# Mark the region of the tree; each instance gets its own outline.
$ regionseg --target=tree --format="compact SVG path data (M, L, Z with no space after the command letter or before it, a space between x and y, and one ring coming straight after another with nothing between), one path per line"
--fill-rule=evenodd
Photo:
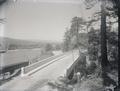
M9 0L0 0L0 7L2 5L7 1Z
M102 70L102 74L103 80L104 78L103 84L106 85L105 82L106 84L105 76L106 78L106 68L108 64L107 51L107 43L106 38L107 40L106 35L106 13L105 9L106 1L102 1L101 8L101 62Z
M71 22L71 26L69 30L67 27L64 37L65 38L64 41L64 45L67 50L76 48L80 48L79 47L81 44L79 38L80 37L79 34L80 36L79 31L83 30L83 27L86 23L84 19L80 17L73 17Z
M114 10L118 17L118 88L120 88L120 0L110 0L113 3L113 6L114 6ZM120 90L120 89L119 90Z
M120 0L109 0L110 3L111 1L113 5L114 6L107 9L110 11L115 11L113 12L117 15L118 19L118 61L117 59L118 63L118 87L120 88ZM119 90L120 90L120 89L119 89Z
M79 32L85 29L82 28L85 26L86 22L82 17L73 17L71 23L72 23L71 26L70 30L72 38L73 41L74 39L74 43L73 43L75 47L79 49L79 47L81 44L79 39L80 37L80 33ZM79 51L80 53L80 50Z
M64 35L64 41L63 48L64 46L63 51L69 51L71 47L71 36L70 32L68 28L66 28L66 31Z
M100 51L99 50L100 41L99 34L98 30L95 30L94 28L90 28L92 29L88 32L88 41L89 45L88 48L89 60L92 61L98 61L99 60L99 56L98 55Z
M53 49L52 45L48 43L47 45L46 43L45 50L47 52L48 52L52 50Z
M61 50L62 45L60 44L56 44L54 48L56 50Z
M101 3L101 27L100 25L101 35L100 33L101 37L101 44L100 42L101 46L101 61L102 73L103 83L105 86L107 81L106 80L107 74L106 73L107 69L106 71L107 68L105 67L107 67L109 63L107 53L107 44L106 29L107 29L106 24L106 15L107 17L106 8L106 0L85 0L87 4L86 4L88 7L88 9L92 8L94 4L92 4L96 1L100 1Z

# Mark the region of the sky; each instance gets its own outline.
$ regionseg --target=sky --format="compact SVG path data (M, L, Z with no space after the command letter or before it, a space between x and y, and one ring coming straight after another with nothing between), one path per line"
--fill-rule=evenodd
M81 0L34 0L34 3L33 0L22 0L12 4L8 5L5 14L6 20L5 29L4 33L5 32L4 36L7 37L19 39L32 40L41 40L54 41L58 41L62 42L64 38L64 35L66 27L70 27L71 22L70 24L72 18L76 16L88 16L86 15L91 13L84 13L84 10L80 1Z

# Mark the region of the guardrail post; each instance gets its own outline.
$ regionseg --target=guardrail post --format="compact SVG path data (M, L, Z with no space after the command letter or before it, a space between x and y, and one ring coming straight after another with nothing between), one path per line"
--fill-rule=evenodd
M77 72L77 82L80 83L80 76L81 76L80 72Z
M21 77L25 76L24 75L24 67L22 67L21 70Z

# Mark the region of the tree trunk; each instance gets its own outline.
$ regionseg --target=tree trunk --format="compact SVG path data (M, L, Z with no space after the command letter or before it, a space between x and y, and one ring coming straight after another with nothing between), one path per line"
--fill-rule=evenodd
M103 82L104 86L106 81L105 80L106 74L107 76L106 71L106 67L108 64L107 51L107 46L106 33L106 18L105 5L105 1L103 0L101 6L101 60L102 74Z
M120 6L118 6L118 84L120 88ZM120 5L120 0L119 3Z
M120 0L118 0L116 3L118 10L118 61L117 59L118 63L118 85L119 86L115 87L114 91L120 91Z

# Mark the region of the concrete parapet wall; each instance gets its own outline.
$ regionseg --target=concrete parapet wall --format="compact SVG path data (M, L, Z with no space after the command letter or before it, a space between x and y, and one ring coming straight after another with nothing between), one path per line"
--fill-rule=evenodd
M79 62L83 60L86 60L86 56L82 53L80 55L71 66L67 69L66 73L66 77L69 79L73 79L72 78L74 75L74 71Z
M43 60L30 65L23 68L21 68L21 76L25 76L33 73L41 69L42 68L43 68L56 61L64 57L66 55L62 54L61 55L53 56Z

